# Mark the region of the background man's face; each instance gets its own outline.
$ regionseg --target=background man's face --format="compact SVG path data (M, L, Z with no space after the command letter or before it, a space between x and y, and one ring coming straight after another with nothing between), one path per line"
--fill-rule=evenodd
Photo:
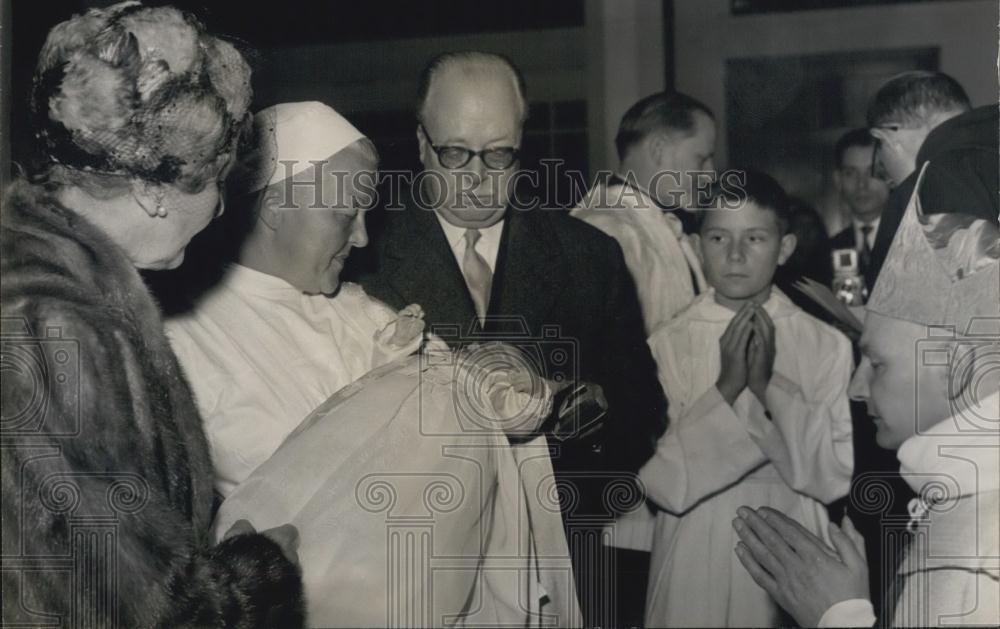
M875 219L880 215L887 201L889 193L888 185L882 180L872 176L872 168L874 153L873 147L859 146L851 146L845 150L839 169L833 175L842 196L854 217L867 222Z
M522 132L521 109L515 86L505 77L467 77L456 71L445 69L434 79L424 111L423 130L417 129L421 161L426 172L422 177L420 196L421 205L434 207L445 220L454 225L469 228L484 228L496 223L503 217L512 192L513 174L519 165L517 161L503 171L488 168L478 155L462 168L450 169L442 166L431 144L439 146L459 146L475 151L489 148L520 147Z
M947 369L918 362L918 342L928 337L926 326L869 312L866 317L861 343L863 358L852 379L849 392L851 398L864 401L877 429L876 440L882 448L895 449L919 430L924 431L951 415L951 407L948 401Z
M661 176L656 182L654 193L660 203L671 207L675 206L689 208L695 205L695 194L697 185L696 172L714 171L714 151L716 139L716 124L710 117L699 111L692 113L694 124L690 134L677 134L670 143L668 150L664 151L656 168L661 172L676 172L680 174L679 183L676 177Z

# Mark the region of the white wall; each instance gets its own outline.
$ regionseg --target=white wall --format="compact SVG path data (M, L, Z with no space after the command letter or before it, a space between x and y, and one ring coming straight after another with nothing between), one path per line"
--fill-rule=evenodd
M784 56L822 53L861 49L870 50L940 46L940 70L953 76L963 85L975 105L997 103L997 32L998 12L996 0L908 3L858 8L731 16L729 0L678 0L675 5L676 88L702 100L716 112L720 126L719 164L726 164L725 144L726 128L724 77L725 59L772 55Z
M665 88L665 60L663 2L659 0L587 0L586 13L589 88L588 93L589 139L591 170L614 168L618 163L613 140L622 116L629 107L641 98Z

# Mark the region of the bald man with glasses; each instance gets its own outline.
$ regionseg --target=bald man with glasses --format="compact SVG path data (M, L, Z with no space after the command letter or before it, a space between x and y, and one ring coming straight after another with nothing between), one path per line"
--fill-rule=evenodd
M385 211L385 227L376 235L357 276L369 294L391 305L420 303L428 327L454 346L496 338L522 348L544 376L600 385L609 406L604 429L592 438L548 439L581 604L587 625L610 626L614 585L603 560L602 526L624 508L643 508L630 476L652 455L655 439L665 428L666 406L647 345L636 291L619 246L612 238L558 210L512 208L527 104L522 76L509 61L498 55L470 52L442 54L427 66L420 82L417 136L424 170L416 177L411 203L403 211Z

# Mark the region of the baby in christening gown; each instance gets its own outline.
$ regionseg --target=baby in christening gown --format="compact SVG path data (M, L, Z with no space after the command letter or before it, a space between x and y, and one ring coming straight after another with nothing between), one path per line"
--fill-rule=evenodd
M203 414L224 501L215 526L220 535L237 519L247 519L258 529L289 522L298 527L310 625L323 626L441 625L446 618L467 618L493 624L513 619L522 624L539 611L539 567L535 565L536 546L544 545L550 558L566 557L557 504L538 503L550 495L551 469L545 445L512 450L507 432L530 432L551 409L551 392L544 382L520 370L510 350L486 345L455 354L432 336L422 355L412 355L423 342L422 310L415 304L397 313L367 296L359 286L345 283L335 298L305 295L278 278L235 265L191 315L170 322L170 336L190 380ZM398 555L392 546L397 522L422 528L421 539L414 551L426 551L423 577L399 581L391 568ZM564 610L576 608L569 589L555 584L545 590L566 593ZM555 580L569 574L568 563L550 572ZM410 612L389 613L393 600ZM489 561L502 559L507 564L489 571ZM391 495L390 504L380 511L378 499ZM449 565L436 568L436 556Z
M445 624L536 625L542 621L542 599L562 592L561 622L572 623L575 611L570 572L556 503L539 504L552 480L547 448L516 451L506 439L509 429L530 431L551 408L549 388L514 368L497 367L497 354L508 350L481 348L455 353L442 348L386 363L327 399L287 437L280 447L229 494L217 517L215 532L222 534L236 519L248 518L259 528L274 522L292 522L300 531L300 554L307 595L309 624L316 626L440 626ZM407 347L415 330L419 339L422 322L413 309L377 334L386 349ZM544 554L548 570L538 562Z

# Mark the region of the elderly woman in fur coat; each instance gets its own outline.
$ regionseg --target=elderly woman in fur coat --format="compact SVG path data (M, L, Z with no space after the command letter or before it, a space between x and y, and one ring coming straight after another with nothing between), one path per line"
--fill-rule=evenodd
M220 188L250 103L249 66L232 46L207 34L193 19L172 8L148 9L133 1L73 18L53 28L39 58L33 98L41 152L46 159L33 184L16 182L4 202L2 221L3 328L2 443L3 623L130 626L293 626L302 624L301 582L295 554L296 531L288 526L258 533L246 522L238 523L218 546L209 544L213 497L211 461L200 419L189 388L164 335L160 315L136 269L172 268L180 264L187 242L221 210Z

